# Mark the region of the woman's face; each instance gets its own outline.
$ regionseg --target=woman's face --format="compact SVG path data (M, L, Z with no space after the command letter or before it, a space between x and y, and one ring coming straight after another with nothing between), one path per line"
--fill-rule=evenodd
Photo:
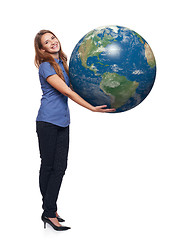
M49 33L45 33L41 38L42 50L47 52L51 54L55 54L55 53L59 52L60 48L60 44L58 40L53 34Z

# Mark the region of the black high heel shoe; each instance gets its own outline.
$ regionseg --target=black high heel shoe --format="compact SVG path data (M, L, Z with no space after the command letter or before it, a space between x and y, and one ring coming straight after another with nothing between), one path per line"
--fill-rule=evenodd
M44 223L44 228L46 228L46 223L47 223L53 227L53 229L58 231L62 231L70 229L70 227L65 226L61 226L59 227L52 223L52 221L48 218L44 216L41 217L41 218Z

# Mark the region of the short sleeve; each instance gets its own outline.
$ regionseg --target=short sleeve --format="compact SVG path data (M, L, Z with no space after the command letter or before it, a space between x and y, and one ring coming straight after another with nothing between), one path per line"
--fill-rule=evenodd
M47 78L48 77L52 75L56 74L55 70L54 70L53 66L50 66L52 65L48 62L44 62L40 64L39 70L39 74L45 78L46 80Z

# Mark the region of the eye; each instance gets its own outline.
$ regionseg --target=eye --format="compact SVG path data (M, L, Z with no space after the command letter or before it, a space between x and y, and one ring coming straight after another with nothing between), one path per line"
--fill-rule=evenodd
M57 37L53 36L52 35L51 39L55 39Z
M45 44L48 44L48 41L45 41Z

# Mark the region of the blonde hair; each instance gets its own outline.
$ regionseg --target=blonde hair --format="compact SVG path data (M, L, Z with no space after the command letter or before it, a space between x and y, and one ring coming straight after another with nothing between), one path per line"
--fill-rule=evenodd
M42 52L41 49L42 49L41 38L45 33L50 33L56 37L58 39L51 31L47 30L40 30L36 35L34 40L35 54L35 58L34 62L36 67L39 68L39 67L42 62L49 62L54 68L59 77L64 81L65 81L62 70L59 65L55 60L50 54L46 52ZM59 41L60 47L59 54L59 58L62 60L63 64L65 70L69 77L69 71L67 61L67 57L63 51L62 50L60 42Z

